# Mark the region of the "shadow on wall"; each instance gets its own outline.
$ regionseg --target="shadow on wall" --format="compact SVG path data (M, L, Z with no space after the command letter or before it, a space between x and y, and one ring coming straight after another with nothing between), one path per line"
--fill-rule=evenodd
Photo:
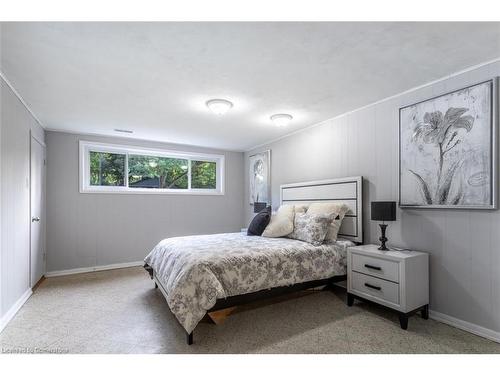
M371 214L370 203L370 195L376 197L376 185L371 182L366 178L363 178L363 214L364 221L363 226L363 240L364 244L375 243L379 242L373 240L378 238L376 228L378 228L378 223L373 222L370 220Z

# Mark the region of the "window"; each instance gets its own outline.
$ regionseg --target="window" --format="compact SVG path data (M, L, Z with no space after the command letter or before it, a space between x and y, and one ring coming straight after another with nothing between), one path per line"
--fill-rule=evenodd
M152 193L205 194L224 194L224 155L189 153L122 146L80 141L80 192Z

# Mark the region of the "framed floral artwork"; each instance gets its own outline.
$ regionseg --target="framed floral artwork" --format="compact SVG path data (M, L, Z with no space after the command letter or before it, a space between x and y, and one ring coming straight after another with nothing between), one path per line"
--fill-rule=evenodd
M497 79L493 79L400 108L399 115L399 203L402 208L416 207L421 208L456 208L495 209L497 205L496 167L497 153L497 110L496 105Z

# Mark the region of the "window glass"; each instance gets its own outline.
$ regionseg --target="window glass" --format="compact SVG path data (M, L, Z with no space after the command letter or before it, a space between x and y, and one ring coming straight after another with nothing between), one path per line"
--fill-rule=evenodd
M98 152L90 151L90 185L95 186L125 186L125 160L126 156L122 154L103 152Z
M188 160L184 159L129 154L128 166L129 187L132 188L188 189Z
M216 162L212 161L201 161L191 160L191 188L196 189L216 189L216 184L217 178L216 174L217 168Z

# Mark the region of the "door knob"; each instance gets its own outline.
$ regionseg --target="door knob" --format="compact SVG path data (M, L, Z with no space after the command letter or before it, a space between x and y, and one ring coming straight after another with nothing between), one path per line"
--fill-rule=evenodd
M31 221L34 222L39 222L40 220L40 218L38 217L32 217Z

